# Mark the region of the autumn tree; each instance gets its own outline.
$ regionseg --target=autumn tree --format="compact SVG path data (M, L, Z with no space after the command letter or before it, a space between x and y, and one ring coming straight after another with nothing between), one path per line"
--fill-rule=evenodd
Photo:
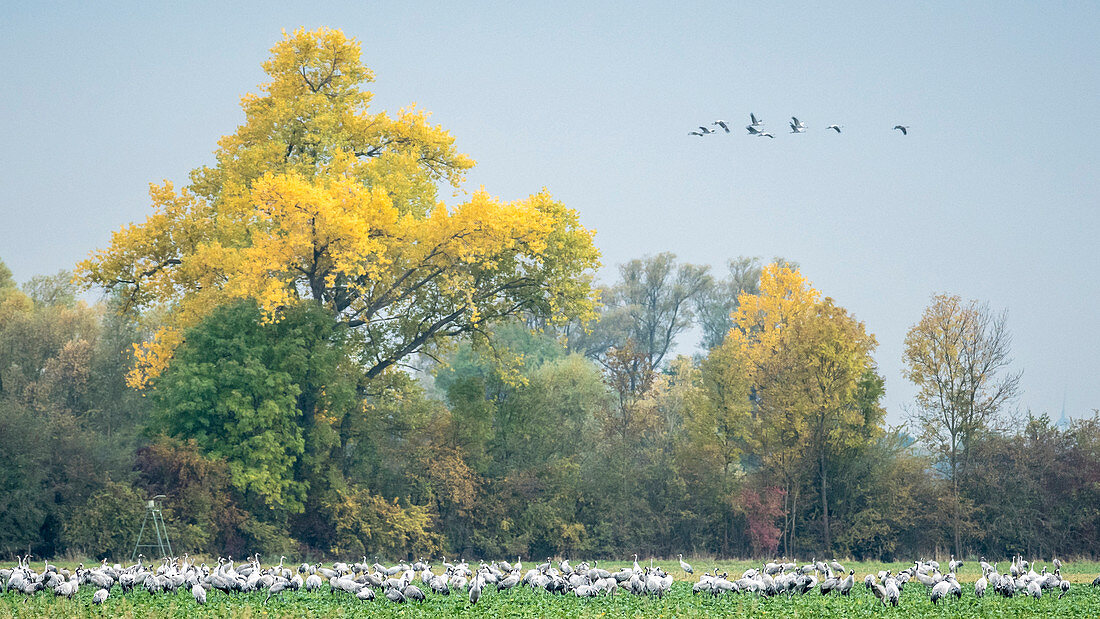
M968 465L971 445L979 435L994 426L1000 412L1018 393L1020 373L1010 371L1011 334L1007 329L1007 313L994 314L987 305L974 300L966 301L955 295L940 294L933 297L921 318L906 334L904 356L906 377L917 386L916 407L911 417L922 441L945 462L953 500L951 513L955 553L962 556L961 535L963 508L959 482L960 470Z
M754 295L759 293L759 280L764 265L759 257L749 257L742 256L727 261L727 276L723 278L716 278L711 286L704 288L693 300L695 315L702 334L701 346L709 351L721 343L734 325L732 317L738 306L740 295L744 293ZM776 256L771 263L798 269L798 264Z
M0 259L0 297L2 297L7 291L15 288L15 282L12 273L5 263Z
M193 170L188 186L178 189L168 182L150 187L154 214L113 234L110 245L79 265L84 283L121 291L131 309L159 309L166 323L140 351L131 382L138 387L164 370L189 327L197 324L218 306L243 297L257 300L269 320L277 320L284 309L305 299L324 307L333 321L354 330L360 344L358 355L367 377L374 378L418 352L433 350L449 339L478 332L494 321L524 311L562 322L590 311L590 290L585 273L597 265L597 250L575 214L544 191L522 200L507 203L478 190L462 202L448 207L438 200L440 184L458 190L472 160L456 151L452 136L413 107L394 116L370 110L371 93L362 88L374 75L360 61L360 44L338 30L322 29L285 34L263 66L270 80L241 101L246 119L236 132L219 140L215 166Z
M726 345L735 348L751 381L755 409L762 427L758 434L764 448L794 488L792 513L797 505L799 478L812 462L817 472L824 550L832 549L828 492L829 462L843 447L867 439L862 429L867 421L857 399L861 382L873 365L871 354L877 344L864 326L830 298L821 296L797 270L773 263L761 271L759 295L742 294Z

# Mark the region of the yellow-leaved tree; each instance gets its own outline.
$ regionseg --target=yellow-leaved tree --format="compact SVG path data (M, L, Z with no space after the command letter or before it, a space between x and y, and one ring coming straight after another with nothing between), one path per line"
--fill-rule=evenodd
M823 297L797 269L772 263L762 270L758 294L741 294L733 316L734 326L717 352L733 364L740 365L751 386L755 436L767 463L783 477L790 500L788 513L797 514L798 489L802 478L816 467L820 484L819 496L822 519L822 538L827 551L832 545L829 519L828 480L830 455L868 438L867 423L878 424L878 419L867 420L858 400L860 381L875 368L871 355L876 345L874 336L866 332L864 325L828 297ZM788 553L795 529L792 517L785 532Z
M144 221L115 232L109 245L78 265L84 283L120 291L129 309L152 310L164 321L153 339L141 345L130 383L141 388L165 369L189 328L199 323L216 308L239 299L256 299L268 320L278 320L284 308L306 300L322 305L336 323L353 330L360 346L359 359L367 378L375 378L413 353L426 352L456 336L479 332L500 318L522 312L562 321L591 312L590 273L599 263L591 232L580 225L577 214L543 191L519 201L501 201L481 190L448 207L438 197L440 187L450 186L457 195L472 160L456 151L451 135L413 107L394 116L370 110L371 93L362 88L374 75L360 61L360 44L338 30L322 29L285 34L263 66L271 81L241 100L246 121L218 143L215 166L193 170L188 185L179 189L169 182L151 186L153 213Z

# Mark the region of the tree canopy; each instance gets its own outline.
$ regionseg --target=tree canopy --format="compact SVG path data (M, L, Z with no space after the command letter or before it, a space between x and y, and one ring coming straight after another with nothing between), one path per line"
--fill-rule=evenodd
M733 318L734 326L723 345L716 350L738 363L751 383L752 398L760 427L757 436L767 461L782 475L787 486L796 483L816 459L824 547L832 550L828 493L829 461L844 449L872 438L864 429L879 427L881 414L868 418L858 399L862 382L875 371L871 354L876 345L875 337L866 332L864 325L828 297L823 297L796 268L773 263L761 271L758 294L741 293Z
M598 264L598 253L576 213L542 191L520 201L502 201L479 189L457 204L447 207L437 196L441 183L458 191L472 160L456 151L452 136L413 107L394 116L370 110L371 92L361 89L374 75L360 62L360 45L337 30L322 29L286 34L263 66L271 81L241 100L246 122L219 141L215 165L192 170L189 184L177 190L170 181L150 186L154 214L115 233L109 246L78 265L83 283L120 291L128 309L157 309L164 319L155 336L141 348L130 383L139 387L163 371L185 332L219 306L241 298L256 299L268 320L277 320L284 309L305 298L322 305L336 322L356 330L367 375L374 377L416 352L430 351L449 338L483 331L495 320L524 311L557 322L588 314L593 299L586 274Z
M952 487L952 515L955 551L962 555L961 532L966 508L959 489L959 469L969 464L970 448L976 438L992 429L1003 407L1017 395L1020 373L1009 371L1011 339L1006 314L995 315L987 305L976 301L965 302L957 295L935 295L919 321L906 334L904 359L906 376L918 387L912 419L921 439L946 464Z

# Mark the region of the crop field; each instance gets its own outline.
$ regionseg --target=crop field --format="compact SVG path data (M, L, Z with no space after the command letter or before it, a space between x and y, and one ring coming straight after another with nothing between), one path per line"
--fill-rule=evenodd
M678 578L663 600L621 592L613 597L579 598L572 595L556 595L524 587L498 592L488 585L477 605L471 605L463 590L449 596L429 595L423 603L394 604L383 598L364 602L347 593L330 593L327 586L318 592L287 591L265 603L266 592L230 595L212 590L206 605L200 608L187 590L153 596L140 589L124 594L116 587L102 607L92 605L93 587L83 587L72 600L56 597L48 590L28 597L14 591L0 595L0 617L191 617L197 613L212 617L434 617L438 616L537 617L675 617L691 616L752 617L900 617L925 616L976 617L1100 617L1100 588L1090 584L1100 570L1097 563L1070 563L1063 567L1063 575L1074 584L1061 601L1057 591L1046 591L1040 600L1020 595L1008 600L990 592L982 599L975 598L973 584L980 574L976 564L967 563L959 574L964 596L932 606L927 588L913 581L905 586L898 608L884 608L862 583L862 575L884 569L902 570L908 564L852 563L848 566L856 570L857 584L850 597L823 596L815 590L807 594L766 598L754 594L692 595L692 585L702 571L715 569L738 574L752 565L742 562L711 562L695 560L696 576L684 574L674 561L656 562ZM621 563L600 564L608 569L625 565Z

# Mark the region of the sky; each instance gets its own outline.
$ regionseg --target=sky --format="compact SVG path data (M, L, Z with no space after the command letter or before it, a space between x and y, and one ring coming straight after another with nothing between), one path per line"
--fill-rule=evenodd
M878 339L877 361L886 379L888 422L900 424L916 390L902 377L903 338L935 293L957 294L1008 312L1016 371L1023 371L1018 410L1081 417L1100 407L1100 251L1100 4L1093 2L849 2L838 8L787 2L490 3L485 2L353 2L5 3L0 10L0 53L6 61L0 107L5 139L0 154L0 257L20 280L68 268L108 242L112 231L149 215L148 183L168 179L183 184L190 169L212 162L217 139L243 122L238 100L266 80L260 66L285 28L331 26L362 42L363 60L376 74L374 108L395 111L414 102L455 135L458 148L478 161L465 188L517 200L546 187L595 230L608 281L620 262L664 251L723 272L725 260L742 255L795 259L816 288L853 312ZM744 130L750 111L764 119L776 139L749 137ZM688 132L719 119L730 121L734 133L694 137ZM785 122L793 114L809 126L806 134L790 135ZM890 128L908 124L908 137ZM823 128L842 124L840 135Z

